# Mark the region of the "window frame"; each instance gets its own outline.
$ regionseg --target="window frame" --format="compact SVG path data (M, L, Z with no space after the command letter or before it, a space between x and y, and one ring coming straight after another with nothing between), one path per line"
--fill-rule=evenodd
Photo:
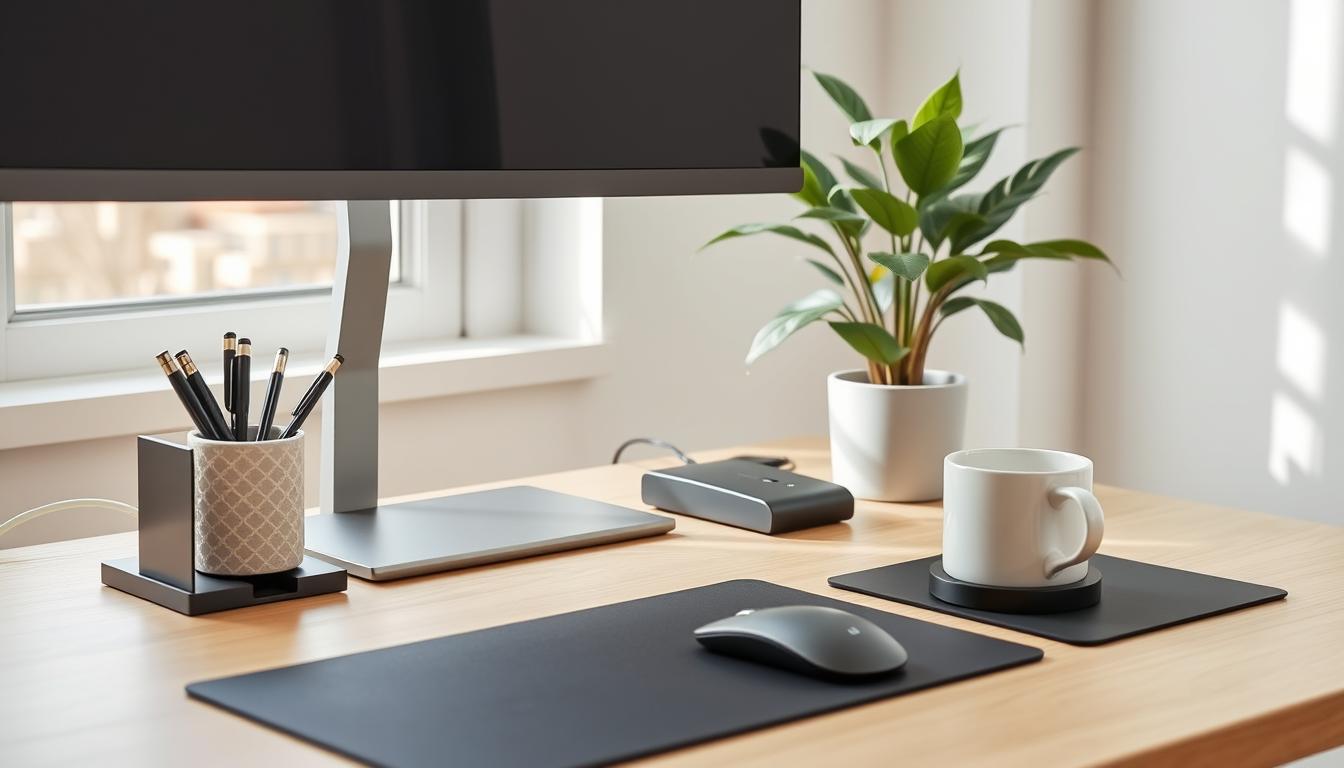
M384 344L379 377L379 403L393 403L592 379L615 371L615 353L607 335L604 316L604 202L599 198L528 200L521 209L521 226L522 326L516 334L483 338L433 338ZM190 428L184 412L156 366L137 361L133 369L32 380L0 382L0 451L139 434L162 434ZM303 390L326 362L321 348L292 356L286 374L286 389ZM444 238L458 243L463 222L450 216L429 216L428 244ZM201 361L208 381L215 385L220 379L217 354ZM254 398L259 397L266 366L254 367ZM488 259L498 241L486 237L490 250L476 257ZM5 335L0 332L0 365L4 362ZM451 265L459 279L470 265ZM218 337L212 337L210 349L217 349ZM431 258L430 267L447 260Z
M221 333L231 329L254 338L262 356L281 345L300 353L321 352L330 322L332 300L330 288L264 289L229 295L135 300L17 313L14 289L13 222L10 204L0 204L0 357L0 383L134 370L146 366L163 347L192 349L208 375L218 363ZM401 260L401 281L390 286L384 336L387 342L411 342L460 337L462 328L462 203L451 201L398 201L394 208L393 238Z

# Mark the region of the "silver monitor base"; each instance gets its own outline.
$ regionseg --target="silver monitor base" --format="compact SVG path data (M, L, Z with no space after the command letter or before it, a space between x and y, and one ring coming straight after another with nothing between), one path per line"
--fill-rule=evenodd
M312 556L347 569L351 575L376 582L663 534L675 528L670 518L528 486L511 487L380 506L373 509L309 516L306 520L306 550Z

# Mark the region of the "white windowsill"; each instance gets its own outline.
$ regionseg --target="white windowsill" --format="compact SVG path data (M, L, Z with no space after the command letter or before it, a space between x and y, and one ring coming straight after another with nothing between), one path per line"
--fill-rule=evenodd
M147 365L146 370L0 383L0 450L89 439L184 430L191 424L157 366ZM390 344L383 349L379 385L381 403L415 400L508 388L577 380L599 376L609 371L608 349L604 343L535 336L517 336L492 339L460 339ZM289 403L309 382L325 361L317 353L295 357L286 374L282 403ZM254 366L252 403L260 403L270 374L268 366ZM222 396L218 382L211 382L217 398Z

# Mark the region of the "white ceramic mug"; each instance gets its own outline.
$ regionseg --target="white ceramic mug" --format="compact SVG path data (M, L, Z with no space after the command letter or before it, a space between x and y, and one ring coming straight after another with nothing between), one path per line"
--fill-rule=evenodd
M1074 583L1088 575L1088 560L1100 546L1104 529L1103 509L1092 492L1093 463L1084 456L1052 450L1014 448L965 450L949 454L944 461L944 495L943 568L952 577L966 582L1005 587L1039 587Z

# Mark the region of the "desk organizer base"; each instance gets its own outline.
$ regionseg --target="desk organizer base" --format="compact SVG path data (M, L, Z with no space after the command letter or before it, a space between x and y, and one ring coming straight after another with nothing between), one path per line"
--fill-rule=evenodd
M195 591L189 592L139 573L138 557L102 562L102 583L106 585L187 615L196 615L237 608L344 591L348 584L345 570L306 556L299 567L278 574L250 577L216 577L197 572L194 577Z
M939 600L929 593L930 566L938 556L832 577L828 582L835 587L941 612L1076 645L1096 645L1284 598L1285 590L1097 554L1091 560L1104 574L1101 599L1097 605L1070 612L1038 615L1006 613L966 608Z
M327 660L189 685L188 695L358 760L384 765L576 766L617 762L902 694L1040 660L1042 651L759 581L740 580ZM893 634L910 653L907 665L891 677L863 683L834 683L710 653L693 639L694 628L744 609L799 604L834 606L864 616Z

